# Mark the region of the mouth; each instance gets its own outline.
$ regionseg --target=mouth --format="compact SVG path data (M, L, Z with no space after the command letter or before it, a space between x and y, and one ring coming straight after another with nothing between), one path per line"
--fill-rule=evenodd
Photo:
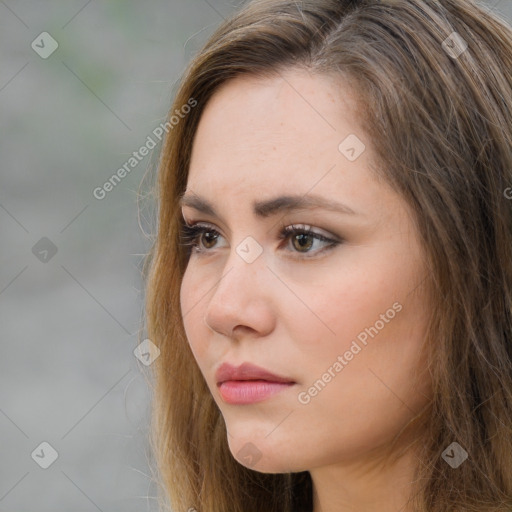
M251 380L239 381L234 380L230 381L225 381L218 385L219 391L223 399L226 403L238 405L250 404L260 402L269 398L295 385L295 383L274 382L263 380Z
M292 387L296 382L289 378L275 374L261 367L248 363L244 363L237 367L224 362L216 372L216 383L222 398L227 403L241 405L259 402L267 399L276 394Z

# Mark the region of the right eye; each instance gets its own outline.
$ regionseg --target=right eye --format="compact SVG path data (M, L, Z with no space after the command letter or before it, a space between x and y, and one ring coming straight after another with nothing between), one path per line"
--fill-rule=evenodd
M188 252L194 251L200 253L207 252L210 248L205 249L200 245L199 240L202 235L208 234L210 241L215 240L220 234L212 226L208 225L192 224L194 225L182 224L180 235L181 245L186 246Z

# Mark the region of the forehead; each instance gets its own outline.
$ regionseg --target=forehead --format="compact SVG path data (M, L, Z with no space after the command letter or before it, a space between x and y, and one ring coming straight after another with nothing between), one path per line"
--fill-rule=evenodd
M341 82L335 82L319 75L312 75L304 71L291 71L283 75L265 79L248 76L242 76L227 82L215 93L206 106L201 117L194 140L189 176L189 182L212 180L216 183L229 185L240 180L253 182L261 179L284 184L301 180L308 182L326 172L340 160L339 143L350 134L357 133L363 138L354 113L354 106L348 90Z

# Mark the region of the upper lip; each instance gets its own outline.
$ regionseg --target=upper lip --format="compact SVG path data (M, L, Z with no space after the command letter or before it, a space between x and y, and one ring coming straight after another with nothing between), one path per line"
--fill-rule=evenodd
M250 363L245 362L237 367L236 367L228 363L223 363L217 370L215 375L217 386L226 381L235 380L241 381L248 380L265 380L271 382L294 383L291 379L274 374L267 370Z

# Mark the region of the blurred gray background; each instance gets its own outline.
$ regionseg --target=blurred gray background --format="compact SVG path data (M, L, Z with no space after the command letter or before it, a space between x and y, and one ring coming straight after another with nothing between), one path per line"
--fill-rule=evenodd
M216 26L236 9L237 0L60 0L0 0L0 315L1 341L0 372L0 512L154 511L156 489L151 479L152 460L147 441L149 410L151 396L134 350L143 338L141 264L150 244L144 233L153 228L152 211L137 210L138 188L146 172L156 168L160 143L100 200L92 191L102 186L145 142L167 114L177 81L185 66ZM490 0L484 3L512 20L512 0Z

